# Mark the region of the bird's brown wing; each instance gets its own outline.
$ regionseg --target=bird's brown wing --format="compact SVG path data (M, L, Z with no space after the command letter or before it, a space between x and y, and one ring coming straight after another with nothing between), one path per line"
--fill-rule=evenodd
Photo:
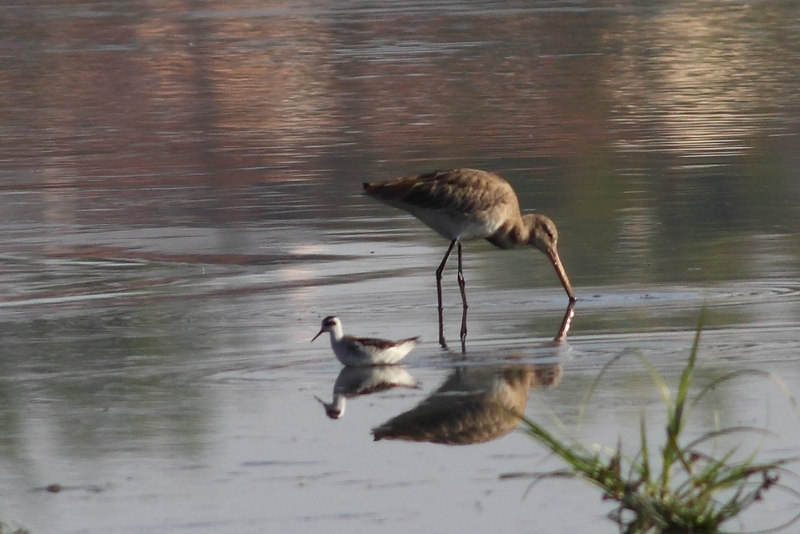
M363 185L366 194L391 205L402 203L423 209L448 211L450 214L487 212L499 204L509 202L510 199L516 202L516 196L508 182L492 173L470 169L453 169L455 170L436 171L416 176L399 178L391 181Z

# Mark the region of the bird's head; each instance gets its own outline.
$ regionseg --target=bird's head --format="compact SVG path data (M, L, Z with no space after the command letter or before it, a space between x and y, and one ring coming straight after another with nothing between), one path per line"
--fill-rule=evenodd
M537 214L523 216L530 232L528 243L541 251L550 257L550 250L557 250L558 233L557 229L552 220L543 215Z
M326 415L331 419L340 419L344 415L345 407L345 400L343 396L334 395L333 402L327 403L318 397L314 396L318 402L323 405Z
M529 230L529 238L528 243L544 253L550 260L556 270L561 282L571 301L576 300L570 281L562 264L557 250L558 232L556 227L552 220L545 216L538 214L526 215L523 218Z
M320 330L312 340L312 342L325 332L330 332L336 334L337 330L341 331L342 327L342 324L339 318L335 316L328 316L322 321Z

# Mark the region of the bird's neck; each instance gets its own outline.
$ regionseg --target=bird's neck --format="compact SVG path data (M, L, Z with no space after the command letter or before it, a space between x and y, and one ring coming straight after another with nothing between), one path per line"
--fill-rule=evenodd
M339 342L344 338L343 329L341 326L337 324L333 328L333 329L329 331L332 342Z
M337 410L343 413L346 401L346 396L340 393L334 393L332 401L328 406Z
M331 403L326 403L324 404L327 414L331 417L336 418L340 418L344 414L346 403L346 396L337 393L333 395L333 399Z
M511 249L519 245L528 243L531 230L533 226L533 220L531 215L526 215L515 219L510 219L503 223L487 240L496 246L503 249ZM527 220L530 216L531 220Z

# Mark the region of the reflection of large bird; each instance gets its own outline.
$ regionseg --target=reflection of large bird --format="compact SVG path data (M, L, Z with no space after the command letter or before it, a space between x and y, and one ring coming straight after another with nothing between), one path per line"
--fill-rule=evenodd
M486 368L469 368L456 370L436 391L414 408L395 417L372 430L375 440L396 439L458 445L487 442L498 438L515 429L526 407L529 388L535 386L548 386L557 384L561 377L561 364L541 366L502 366Z
M344 367L338 375L333 388L333 398L331 403L327 403L318 397L314 397L324 406L328 418L339 419L344 415L346 399L378 392L397 387L418 388L418 381L402 366L375 366L373 367Z
M404 358L418 343L419 337L404 339L396 342L382 339L357 337L344 334L342 324L339 318L334 316L328 316L322 322L321 329L311 341L312 342L324 332L329 332L332 348L339 361L346 366L363 366L392 365Z
M465 314L467 307L461 257L461 242L476 239L486 239L497 247L510 249L522 244L532 245L547 255L556 270L561 282L571 302L576 298L557 250L558 235L555 224L544 215L521 215L518 198L511 185L497 174L473 169L455 169L396 179L388 182L364 183L363 187L366 194L386 204L407 211L450 241L450 246L436 272L440 325L442 324L442 303L441 282L442 272L454 246L458 243L458 279ZM462 344L466 333L466 321L462 320ZM445 345L443 334L440 328L440 344Z

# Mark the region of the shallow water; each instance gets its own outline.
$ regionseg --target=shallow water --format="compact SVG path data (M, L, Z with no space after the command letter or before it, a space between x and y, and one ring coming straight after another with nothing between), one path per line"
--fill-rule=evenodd
M527 392L526 414L592 443L637 443L640 414L646 413L652 443L660 437L663 407L649 372L636 356L644 355L673 385L687 357L702 306L708 309L699 357L698 387L733 370L754 368L776 374L791 394L798 394L800 341L800 188L800 16L793 3L653 4L472 2L303 4L55 3L21 1L0 7L0 206L0 521L20 523L35 533L339 531L616 532L597 493L577 481L547 481L527 493L526 480L500 480L500 474L561 467L530 439L514 431L484 443L459 446L372 439L371 430L458 382L501 391L521 391L497 373L537 378ZM579 298L566 345L552 345L568 303L546 258L534 250L501 251L484 242L465 244L469 331L465 355L456 347L462 307L452 265L445 278L445 331L452 349L439 348L434 273L447 243L412 218L360 195L360 182L464 165L496 171L512 182L525 208L548 214L559 225L559 251ZM420 384L364 394L354 385L341 419L330 420L314 396L330 401L341 368L325 338L309 343L328 314L339 314L347 332L389 338L423 336L403 369ZM743 453L758 448L765 457L793 456L800 450L800 419L774 380L744 376L719 387L695 410L690 437L719 426L764 425L779 437L744 436ZM799 512L797 503L772 492L744 518L746 527L765 527ZM625 354L601 379L588 406L583 398L604 363Z

